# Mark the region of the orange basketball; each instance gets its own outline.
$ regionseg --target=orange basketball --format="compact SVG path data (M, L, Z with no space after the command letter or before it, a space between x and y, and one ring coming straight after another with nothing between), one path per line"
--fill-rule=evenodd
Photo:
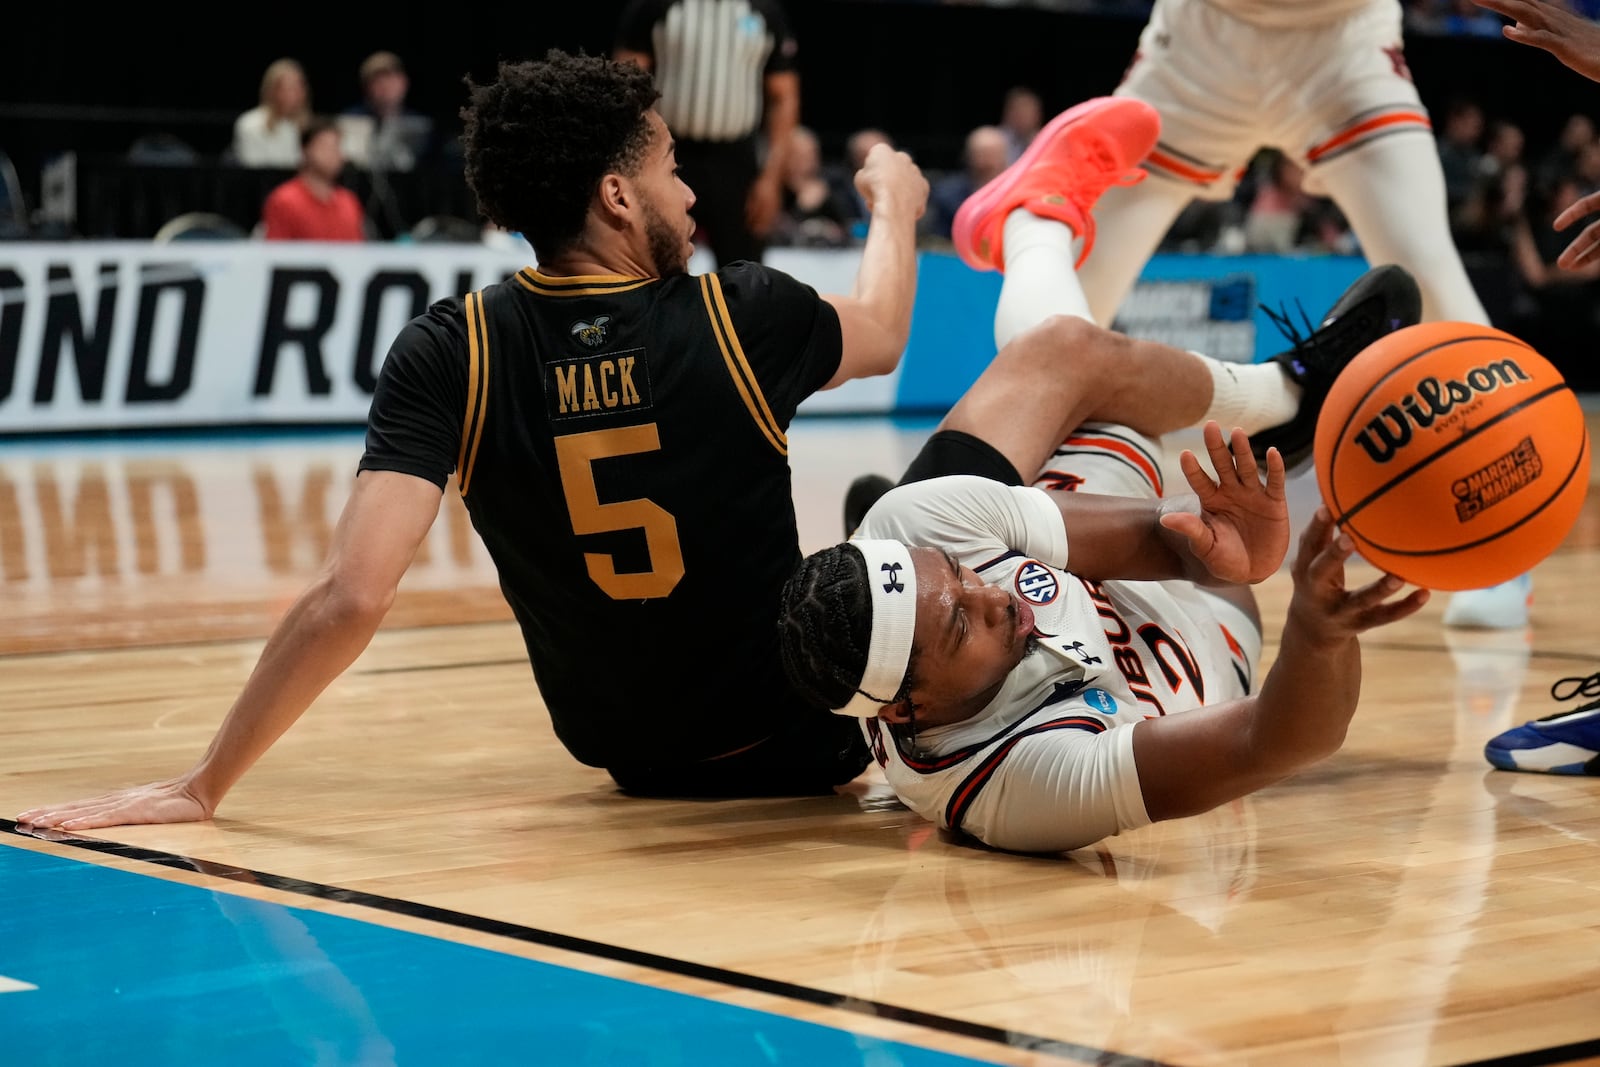
M1315 439L1315 466L1322 498L1363 559L1411 584L1444 591L1479 588L1504 582L1530 570L1559 546L1578 518L1588 488L1590 459L1585 419L1577 398L1553 365L1524 342L1498 329L1462 322L1432 322L1397 330L1361 352L1337 378L1319 415Z

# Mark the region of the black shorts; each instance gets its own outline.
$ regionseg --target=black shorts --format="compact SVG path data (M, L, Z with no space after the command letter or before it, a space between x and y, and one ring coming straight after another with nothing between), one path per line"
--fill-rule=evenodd
M909 465L900 480L901 484L949 475L973 475L985 477L1009 485L1024 485L1021 476L1009 459L991 445L974 435L954 430L941 430L932 434Z
M858 719L825 711L810 711L800 714L771 737L733 755L683 764L608 767L608 772L625 793L643 797L714 798L802 796L824 796L860 775L872 760Z

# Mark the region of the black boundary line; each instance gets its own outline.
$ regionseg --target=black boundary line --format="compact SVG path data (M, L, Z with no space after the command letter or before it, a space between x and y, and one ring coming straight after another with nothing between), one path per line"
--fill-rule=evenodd
M605 959L876 1018L885 1019L1102 1067L1172 1067L1157 1061L870 1000L844 996L824 990L508 922L399 899L124 844L51 831L48 837L23 832L14 820L0 819L0 831L19 837L59 844L304 896L383 911ZM1453 1067L1548 1067L1600 1055L1600 1037L1578 1042L1460 1063Z
M48 836L23 832L13 820L0 818L0 831L19 837L63 845L314 898L363 907L674 974L830 1008L977 1039L1008 1048L1031 1051L1101 1067L1169 1067L1161 1062L880 1002L850 997L815 988L443 908L145 848L51 831Z
M364 669L349 673L363 675L379 675L463 669L479 667L529 665L526 655L517 657L491 660L473 660Z
M117 645L96 645L77 648L30 651L0 652L0 661L27 659L39 659L58 656L196 648L217 647L233 644L263 643L271 637L270 625L266 633L233 637L210 638ZM383 626L378 633L411 633L423 630L450 629L469 626L514 625L514 620L509 617L452 623L424 623L408 626Z

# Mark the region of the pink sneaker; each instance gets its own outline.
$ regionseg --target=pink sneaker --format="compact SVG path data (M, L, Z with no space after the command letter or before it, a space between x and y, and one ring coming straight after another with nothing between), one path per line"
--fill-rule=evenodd
M1081 266L1094 242L1093 204L1112 185L1134 185L1145 178L1145 172L1136 167L1156 144L1161 124L1156 110L1145 102L1123 97L1100 97L1081 103L1059 114L1041 129L1017 161L966 199L953 220L952 237L957 252L966 264L976 270L1004 271L1002 244L1004 220L1018 206L1040 216L1064 222L1085 240L1077 265Z

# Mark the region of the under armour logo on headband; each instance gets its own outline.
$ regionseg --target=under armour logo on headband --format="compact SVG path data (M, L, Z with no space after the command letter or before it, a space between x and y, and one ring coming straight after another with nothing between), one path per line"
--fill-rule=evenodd
M889 574L889 580L883 584L884 592L903 592L905 588L904 584L899 580L899 572L902 566L898 563L883 563L880 569Z

